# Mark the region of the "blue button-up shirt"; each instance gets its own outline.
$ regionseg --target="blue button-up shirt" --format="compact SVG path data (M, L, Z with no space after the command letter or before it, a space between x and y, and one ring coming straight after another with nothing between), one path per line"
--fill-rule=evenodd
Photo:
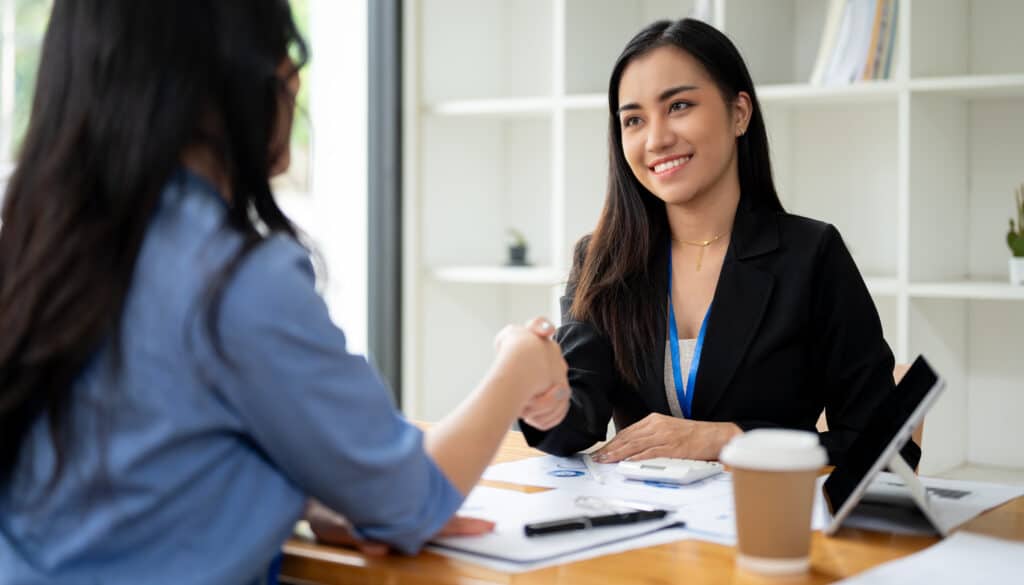
M0 488L0 583L222 584L254 582L263 576L311 495L346 515L364 537L389 543L406 553L417 550L457 509L463 499L423 450L422 434L395 411L386 387L364 358L347 352L343 333L334 325L316 288L307 252L289 237L273 236L248 256L225 290L217 321L224 355L216 351L206 326L208 287L242 243L239 236L224 226L225 204L209 183L182 171L167 186L142 247L123 314L121 367L113 366L110 346L101 349L74 384L63 469L51 492L45 491L56 460L46 420L38 420L28 437L12 480Z

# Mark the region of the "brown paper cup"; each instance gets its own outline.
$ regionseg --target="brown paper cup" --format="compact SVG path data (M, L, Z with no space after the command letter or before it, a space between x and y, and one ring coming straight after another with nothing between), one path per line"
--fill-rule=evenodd
M820 446L817 435L800 431L758 430L737 437L722 451L721 460L732 468L738 543L737 563L741 568L763 574L779 575L806 572L809 567L811 521L816 475L826 460L824 449Z

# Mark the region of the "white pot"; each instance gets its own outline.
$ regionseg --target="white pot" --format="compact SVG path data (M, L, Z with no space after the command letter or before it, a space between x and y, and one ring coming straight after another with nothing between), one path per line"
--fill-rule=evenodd
M1018 285L1024 284L1024 257L1013 257L1009 259L1009 279L1011 284Z

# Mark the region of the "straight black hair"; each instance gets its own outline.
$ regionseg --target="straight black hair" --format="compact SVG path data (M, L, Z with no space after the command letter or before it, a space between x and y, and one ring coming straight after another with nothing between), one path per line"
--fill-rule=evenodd
M296 235L296 230L277 205L269 187L270 168L283 152L270 152L291 112L285 81L306 63L306 47L294 23L288 0L179 0L155 2L132 0L55 0L44 41L29 125L4 201L0 243L0 483L10 480L29 429L44 415L49 417L59 476L72 384L92 355L109 340L118 354L122 311L142 241L163 187L180 167L184 150L198 144L212 152L231 190L225 224L242 235L243 245L212 286L214 302L242 259L273 232ZM214 329L217 302L211 303L209 328Z
M695 19L683 19L676 21L658 21L646 27L629 41L613 67L608 90L609 119L608 142L609 157L607 193L603 209L593 234L578 244L568 286L575 291L571 312L573 318L592 322L611 340L618 373L627 382L635 384L639 381L638 365L664 341L656 339L664 306L662 290L655 290L654 275L647 269L655 251L668 244L668 228L665 204L645 188L632 173L622 149L622 132L618 114L620 81L625 68L637 58L659 47L670 46L678 48L695 58L712 78L724 100L731 104L742 91L748 94L751 102L751 116L746 132L736 140L741 201L747 206L782 211L782 206L773 183L766 129L752 79L738 50L728 37L710 25Z

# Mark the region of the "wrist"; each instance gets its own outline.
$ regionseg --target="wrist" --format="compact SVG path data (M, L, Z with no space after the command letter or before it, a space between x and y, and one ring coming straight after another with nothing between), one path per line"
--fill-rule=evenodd
M502 404L515 411L516 417L528 401L529 397L524 394L519 387L522 383L511 376L500 364L497 364L486 374L476 393L492 404Z
M731 422L716 423L718 424L718 439L714 456L716 460L724 446L736 436L743 434L743 430L737 425Z

